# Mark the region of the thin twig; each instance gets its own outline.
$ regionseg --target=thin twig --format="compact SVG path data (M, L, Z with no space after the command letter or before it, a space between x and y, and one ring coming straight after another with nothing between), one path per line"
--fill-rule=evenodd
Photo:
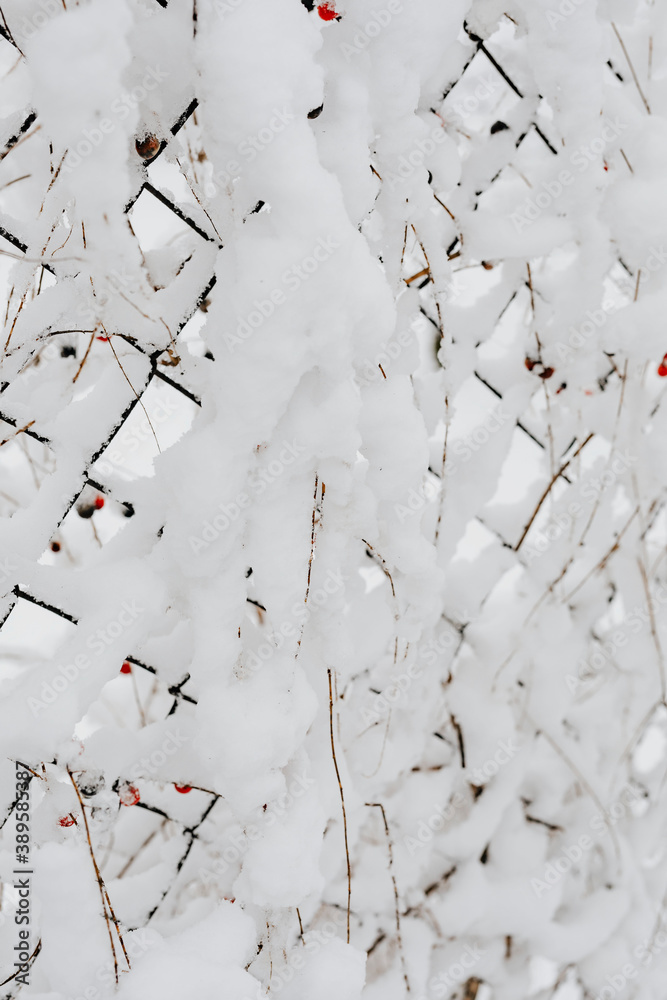
M623 51L625 57L632 74L635 83L640 96L649 115L652 113L648 102L643 92L633 65L625 45L614 22L610 23Z
M77 381L85 364L91 350L95 337L95 333L93 333L90 339L82 360L73 378L73 385Z
M611 547L602 559L590 570L570 593L563 599L563 603L568 603L594 573L603 569L612 554L618 549L621 539L630 526L635 517L640 512L637 506Z
M330 668L327 668L329 689L329 710L330 732L332 755L338 783L341 801L343 820L345 847L347 871L348 894L347 903L347 942L349 945L350 939L351 886L351 869L348 840L347 823L343 789L336 756L334 737L333 711L332 673Z
M515 551L519 550L529 531L542 505L546 499L555 483L595 434L591 432L576 450L572 456L568 459L552 477L548 485L539 500L537 505L525 527L520 538L515 547Z
M72 772L68 766L67 771L76 794L81 808L91 858L95 872L102 901L103 910L108 932L114 965L115 983L119 982L117 955L112 932L110 918L113 921L129 970L131 967L117 919L113 910L104 881L94 854L88 821L83 800Z
M390 875L393 887L395 907L395 917L397 937L401 962L405 984L408 993L411 991L403 949L400 921L399 897L393 869L393 848L388 824L384 807L382 803L365 803L369 807L375 807L381 810L388 847Z

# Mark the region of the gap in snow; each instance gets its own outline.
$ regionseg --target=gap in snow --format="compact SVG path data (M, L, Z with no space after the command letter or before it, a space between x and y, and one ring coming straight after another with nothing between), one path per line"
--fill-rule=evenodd
M39 661L52 657L63 644L72 637L77 626L51 612L23 599L19 598L0 631L0 682L15 678L28 671Z
M154 475L154 462L159 453L155 438L159 444L160 452L164 452L186 434L193 422L197 406L186 397L158 379L153 379L141 398L145 411L140 405L135 406L131 414L92 468L93 477L105 483L117 479L128 481L141 477L150 477Z

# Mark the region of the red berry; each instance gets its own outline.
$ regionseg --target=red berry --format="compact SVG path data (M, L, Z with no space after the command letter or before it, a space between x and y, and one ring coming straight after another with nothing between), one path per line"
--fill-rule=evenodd
M120 673L125 674L131 674L132 670L131 664L126 661L121 665Z
M108 342L108 340L109 338L105 336L100 335L95 338L99 341L104 342Z
M336 18L338 15L332 3L328 0L317 7L320 18L326 21L330 21Z
M140 800L140 794L137 788L132 785L126 785L119 791L119 796L121 804L128 807L137 804Z
M657 370L658 375L662 377L667 376L667 365L664 359L659 366Z
M95 498L94 504L95 508L99 510L99 509L103 508L105 504L105 500L103 496L99 496Z
M135 147L140 157L145 160L149 160L155 157L160 148L160 142L156 136L152 134L147 134L140 138L135 139Z
M182 794L188 794L191 790L191 786L185 785L173 784L176 791Z
M75 824L75 819L70 815L60 817L59 822L60 827L70 827Z

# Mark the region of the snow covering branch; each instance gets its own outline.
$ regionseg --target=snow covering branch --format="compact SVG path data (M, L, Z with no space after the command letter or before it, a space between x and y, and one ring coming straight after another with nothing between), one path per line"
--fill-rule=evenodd
M137 1000L155 997L308 1000L663 998L667 955L665 821L667 590L666 247L665 11L643 0L4 0L0 8L0 271L5 300L0 352L0 996Z

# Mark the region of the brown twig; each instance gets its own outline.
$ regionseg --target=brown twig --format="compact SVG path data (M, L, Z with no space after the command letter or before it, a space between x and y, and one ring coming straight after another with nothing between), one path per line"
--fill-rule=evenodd
M146 417L155 441L159 454L161 450L156 433L142 399L132 384L123 367L113 346L111 337L108 337L108 342L117 363L124 377L134 394ZM102 327L106 336L108 336L103 325Z
M609 821L609 814L597 794L582 773L578 767L544 728L538 729L539 735L543 736L557 754L570 769L585 791L595 803L603 815L609 830L614 846L618 863L621 864L621 859L620 846L613 825ZM531 720L535 726L536 724L532 718Z
M365 803L369 807L380 808L384 825L388 848L389 860L389 870L393 888L395 908L395 917L397 938L403 974L407 992L411 992L403 948L401 933L400 918L399 898L396 880L394 874L393 867L394 863L392 842L384 806L379 803Z
M95 333L93 333L90 339L82 360L73 378L73 385L77 381L85 364L91 350L95 337Z
M30 428L35 423L34 419L24 426L18 429L9 437L1 441L0 442L0 448L18 435L24 432Z
M347 901L347 942L349 945L350 939L351 888L351 868L348 839L347 822L343 789L335 751L333 716L333 706L332 673L330 668L327 668L329 689L329 714L331 747L333 760L338 783L341 801L343 820L347 873L348 894Z
M579 446L574 453L560 468L552 477L548 485L541 496L535 509L524 529L520 538L515 547L515 551L519 550L540 510L542 505L546 499L555 483L592 438L594 435L592 431Z
M319 483L319 477L316 472L315 479L311 526L311 544L307 575L307 583L304 600L304 604L307 605L310 590L312 569L316 540L316 525L317 503L317 498Z
M568 603L594 573L602 570L613 553L618 549L621 539L630 526L632 522L639 512L639 508L637 506L611 547L602 559L591 569L568 595L563 599L563 603Z
M629 161L627 156L622 148L620 148L621 155L622 155L625 162L629 170L634 175L634 171Z
M304 930L300 912L298 907L296 907L296 912L299 924L300 930L300 937L303 945L305 946L304 934Z
M364 543L371 554L379 563L385 575L389 581L395 606L395 621L398 622L400 617L396 592L391 574L384 559L374 548L368 541L362 538L362 542ZM398 632L395 637L394 652L394 666L397 662L398 640Z
M115 981L117 985L119 981L117 955L111 927L112 920L129 970L131 966L119 925L114 911L100 870L97 863L93 849L89 826L84 804L77 784L71 771L68 766L67 771L76 794L80 805L84 822L89 850L99 889L113 957Z
M621 47L631 72L639 94L649 115L652 113L648 102L643 92L633 64L630 58L629 54L617 28L614 22L612 20L611 25Z

